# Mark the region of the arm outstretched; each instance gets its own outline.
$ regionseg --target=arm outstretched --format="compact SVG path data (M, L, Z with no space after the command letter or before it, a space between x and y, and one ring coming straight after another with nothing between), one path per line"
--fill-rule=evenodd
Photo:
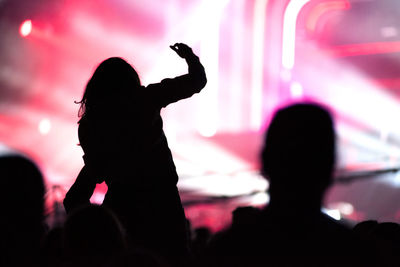
M146 89L152 99L155 99L159 103L161 107L164 107L171 103L190 97L194 94L200 92L205 87L207 80L204 68L199 59L193 52L191 48L185 44L177 43L169 48L173 50L181 57L185 59L188 65L188 72L187 74L170 79L165 79L161 81L161 83L149 85Z

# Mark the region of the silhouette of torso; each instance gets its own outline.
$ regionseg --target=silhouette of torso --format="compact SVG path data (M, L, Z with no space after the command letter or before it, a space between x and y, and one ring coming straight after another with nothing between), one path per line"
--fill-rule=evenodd
M95 166L94 170L98 179L105 180L108 186L112 187L116 184L123 184L136 187L138 189L144 189L149 187L169 185L176 185L178 178L170 150L162 128L163 124L160 114L161 106L156 105L149 97L146 93L146 88L142 87L140 92L133 96L129 106L124 107L119 110L117 116L113 116L106 112L103 114L96 114L96 117L83 117L80 122L78 131L80 143L85 154L84 158L85 164Z

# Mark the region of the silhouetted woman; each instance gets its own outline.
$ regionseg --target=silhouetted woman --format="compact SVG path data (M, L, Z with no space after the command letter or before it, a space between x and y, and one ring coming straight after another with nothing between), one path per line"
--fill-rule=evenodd
M79 127L78 132L80 144L84 152L84 160L85 164L75 182L65 197L64 204L67 211L83 204L87 204L94 190L96 183L106 182L108 190L103 203L115 212L125 227L132 242L136 245L151 249L174 260L187 250L187 238L185 218L178 191L176 186L178 177L170 150L162 128L163 124L159 111L169 104L191 96L201 90L207 82L204 69L198 58L187 45L179 43L170 47L180 56L185 59L188 65L188 74L171 79L164 79L160 83L142 86L138 75L134 68L121 58L109 58L100 64L89 81L81 101Z

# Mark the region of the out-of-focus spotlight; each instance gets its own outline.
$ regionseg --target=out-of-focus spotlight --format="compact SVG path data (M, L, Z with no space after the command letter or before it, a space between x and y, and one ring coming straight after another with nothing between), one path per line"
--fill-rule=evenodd
M355 211L355 210L354 206L350 203L346 202L338 202L334 203L330 203L327 208L329 210L335 210L339 211L340 214L348 216L352 215Z
M263 192L258 192L260 193L255 194L252 199L251 202L252 205L264 205L268 203L270 199L270 197L267 193Z
M198 131L201 136L206 137L213 137L216 133L216 129L212 127L205 127L198 130Z
M32 31L32 21L30 20L27 20L23 21L20 27L19 31L21 36L23 37L27 37Z
M38 129L40 133L40 134L45 135L47 135L50 131L52 126L50 120L46 118L44 119L43 119L39 122Z
M299 98L303 96L303 86L298 82L292 82L290 86L290 92L292 97L295 98Z
M322 212L334 219L339 221L340 219L341 221L341 214L339 210L335 209L328 209L322 208Z

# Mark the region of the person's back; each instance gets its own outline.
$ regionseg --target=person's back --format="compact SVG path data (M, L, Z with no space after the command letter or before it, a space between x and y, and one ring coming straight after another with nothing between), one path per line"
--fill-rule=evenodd
M269 181L270 202L266 208L252 220L254 224L238 227L232 226L229 230L219 236L210 247L210 259L221 266L261 266L269 264L273 266L347 266L362 265L366 262L360 257L358 249L359 242L352 236L352 232L321 212L321 207L325 190L330 186L335 160L335 134L331 117L329 113L321 107L311 104L297 104L280 110L276 113L266 134L265 145L262 152L262 171Z
M104 178L108 186L112 184L124 184L132 188L132 186L142 188L158 186L165 184L175 185L178 178L175 168L162 127L162 120L160 114L160 107L154 105L146 94L146 88L144 87L129 99L131 103L119 114L110 114L106 112L104 114L93 116L88 115L82 118L79 123L78 133L81 146L85 153L85 162L96 166L96 171L99 177Z

